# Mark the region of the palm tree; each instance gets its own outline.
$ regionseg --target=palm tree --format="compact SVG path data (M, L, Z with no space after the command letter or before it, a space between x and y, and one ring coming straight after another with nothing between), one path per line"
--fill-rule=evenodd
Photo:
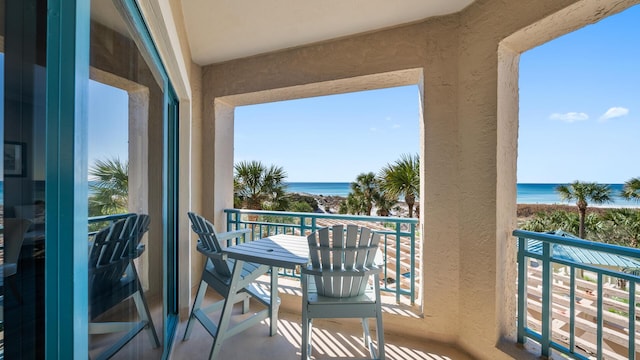
M273 165L268 167L258 161L243 161L234 166L235 173L234 178L234 195L245 208L256 210L262 209L264 205L269 206L273 204L278 204L284 191L284 186L283 181L287 176L283 168Z
M559 230L565 231L574 234L578 232L579 228L579 219L576 213L559 210L558 211L548 212L539 212L532 218L524 223L521 227L525 230L539 232L547 232Z
M403 154L399 160L392 164L389 164L382 169L380 173L381 185L382 190L392 197L398 198L403 195L408 208L408 216L413 218L413 209L416 199L419 198L420 182L419 157L416 153L415 155Z
M377 209L376 214L379 216L389 216L392 210L397 203L397 198L391 197L386 193L380 192L374 199Z
M640 201L640 177L636 177L629 180L624 184L623 189L620 196L626 199L635 199L636 201Z
M126 213L128 210L128 161L122 161L118 158L112 159L96 160L95 164L89 169L89 175L94 179L89 183L89 188L91 195L89 198L89 215L93 216L115 214Z
M367 210L367 203L365 198L362 193L350 192L347 196L345 202L345 213L359 215L363 215Z
M586 210L588 206L588 201L597 204L603 204L611 201L611 190L608 185L588 182L575 181L568 185L559 185L556 189L562 199L568 201L575 200L579 211L580 224L579 225L579 237L583 239L585 238L585 222Z
M354 195L361 198L362 204L362 212L366 215L370 216L375 198L379 195L379 185L375 175L372 171L368 173L362 173L357 176L356 181L351 183L351 188Z
M622 208L609 210L603 217L604 220L611 223L611 229L607 231L608 242L630 247L636 248L640 242L640 211L634 209Z

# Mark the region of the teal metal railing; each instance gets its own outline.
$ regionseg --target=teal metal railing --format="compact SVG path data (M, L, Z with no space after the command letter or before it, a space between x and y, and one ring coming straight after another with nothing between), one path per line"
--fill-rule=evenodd
M114 222L121 219L126 218L130 216L135 215L134 213L123 213L121 214L107 215L91 217L88 218L89 229L88 233L90 237L94 235L100 229L110 225Z
M357 223L370 228L383 236L383 244L381 248L384 261L384 280L381 290L394 293L397 302L400 302L400 296L408 296L412 305L415 303L416 285L418 280L416 264L416 245L420 242L416 241L417 234L416 227L419 221L414 218L363 216L272 211L237 209L226 209L227 231L250 228L253 240L271 235L280 234L307 235L322 227L340 223ZM296 271L283 271L282 275L300 277Z
M512 233L518 240L518 279L517 342L523 345L529 338L539 343L542 357L549 357L552 349L569 357L579 359L635 359L640 357L636 350L640 348L637 317L639 302L635 294L640 277L634 274L640 273L640 250L546 233L516 230Z

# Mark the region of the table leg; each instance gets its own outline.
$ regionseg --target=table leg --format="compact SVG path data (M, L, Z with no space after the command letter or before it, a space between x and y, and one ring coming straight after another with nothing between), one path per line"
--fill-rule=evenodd
M271 292L270 299L271 297L270 312L270 335L273 336L277 334L279 302L278 293L278 267L271 267Z

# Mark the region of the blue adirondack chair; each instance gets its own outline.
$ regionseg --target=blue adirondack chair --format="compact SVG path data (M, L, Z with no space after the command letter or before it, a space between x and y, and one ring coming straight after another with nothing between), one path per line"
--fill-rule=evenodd
M216 324L211 320L208 314L222 310L226 299L231 299L226 306L231 306L239 302L243 302L242 313L249 312L249 301L251 297L268 307L270 303L270 295L253 284L257 278L265 274L270 270L269 266L245 262L239 279L232 279L235 260L228 258L224 251L228 241L235 239L244 239L251 229L245 229L221 233L216 233L213 224L198 214L189 211L188 215L191 222L193 231L198 235L197 250L207 257L202 273L200 282L184 335L183 340L187 340L191 333L194 319L199 321L214 339L209 358L214 359L225 338L235 335L268 317L268 310L264 310L241 322L232 327L220 323L221 316ZM202 304L209 286L224 298L213 304L203 308Z
M308 360L312 351L312 319L317 318L361 318L365 346L369 349L372 359L385 359L383 324L382 320L379 276L381 269L374 262L381 234L374 233L368 228L348 224L345 231L344 225L335 225L330 228L322 228L308 236L310 265L301 269L303 298L302 313L302 360ZM377 349L371 338L367 318L376 318Z

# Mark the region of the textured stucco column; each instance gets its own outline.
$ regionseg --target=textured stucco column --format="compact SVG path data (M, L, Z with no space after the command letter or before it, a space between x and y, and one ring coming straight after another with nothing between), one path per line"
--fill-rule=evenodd
M458 172L459 153L458 128L458 78L457 71L459 22L457 17L453 17L433 28L426 34L425 51L424 97L423 102L424 120L421 159L423 172L421 176L422 185L420 198L422 246L422 266L423 292L421 296L423 306L424 318L423 330L428 337L455 344L458 337L460 321L460 310L458 306L460 295L459 259L461 250L459 237L460 217L459 213Z
M234 190L233 186L234 150L234 106L218 99L214 101L215 117L215 136L214 162L215 166L214 173L214 184L213 188L215 191L213 200L214 210L213 217L215 226L218 231L222 232L226 231L226 218L223 210L227 208L233 208L233 196Z
M515 241L510 232L516 225L516 205L518 113L518 63L520 53L628 7L638 1L601 1L597 0L567 1L502 2L486 0L475 2L461 13L458 72L459 76L458 106L460 155L459 169L460 205L460 254L460 327L458 344L475 356L486 359L511 358L515 339L516 277Z

